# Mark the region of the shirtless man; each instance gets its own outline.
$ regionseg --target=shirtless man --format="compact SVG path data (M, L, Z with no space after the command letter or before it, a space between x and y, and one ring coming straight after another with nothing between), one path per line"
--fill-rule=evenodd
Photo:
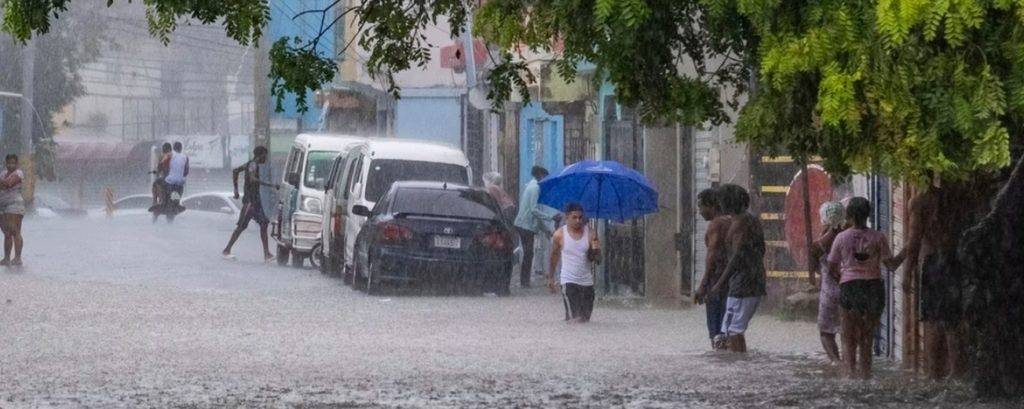
M717 282L728 259L726 237L731 221L731 215L722 212L720 192L716 189L710 188L699 192L697 199L699 211L702 218L709 222L705 237L706 253L706 267L702 280L694 296L694 304L706 304L706 318L711 342L713 349L722 349L724 345L716 345L715 340L722 333L721 328L725 312L725 297L720 295L712 296L707 295L712 285Z
M905 293L913 293L911 273L919 279L918 318L923 323L925 371L930 378L938 380L951 376L962 376L965 372L965 330L962 319L961 268L957 265L956 252L960 237L979 218L986 195L979 194L965 182L957 183L946 182L918 195L910 201L909 235L905 250L906 254L906 263L903 280Z
M744 353L747 349L744 334L761 300L766 294L766 273L764 262L766 247L763 230L758 218L748 212L750 197L744 188L733 184L727 184L720 188L723 211L731 216L731 222L726 237L728 249L728 261L718 281L709 293L709 296L726 296L726 310L721 329L725 343L730 351Z

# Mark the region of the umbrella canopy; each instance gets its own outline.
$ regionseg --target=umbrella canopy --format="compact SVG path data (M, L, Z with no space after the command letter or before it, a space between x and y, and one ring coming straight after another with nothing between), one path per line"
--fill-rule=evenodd
M620 222L658 211L658 194L648 179L638 172L614 161L599 161L585 160L567 167L557 174L549 176L540 182L540 195L539 202L557 209L564 209L567 204L573 202L581 204L587 216L593 218L612 220Z

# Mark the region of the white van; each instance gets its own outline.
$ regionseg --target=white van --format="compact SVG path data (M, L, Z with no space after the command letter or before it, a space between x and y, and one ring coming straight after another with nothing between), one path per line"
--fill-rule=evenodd
M358 204L371 209L395 181L437 181L469 185L472 180L472 172L467 158L461 150L446 145L405 139L376 139L357 146L349 154L345 163L349 168L340 173L346 176L344 181L336 181L335 186L344 186L333 198L336 207L344 210L336 212L340 220L336 221L343 243L335 248L344 248L342 261L347 278L351 273L353 248L356 238L366 218L352 214L352 208Z
M313 254L320 251L322 215L325 185L329 176L331 168L337 157L367 139L360 137L341 135L315 134L301 134L296 137L288 157L283 174L283 180L273 234L277 242L277 258L279 264L287 264L289 257L294 266L301 267L304 259L308 257L315 266L321 260L321 256Z

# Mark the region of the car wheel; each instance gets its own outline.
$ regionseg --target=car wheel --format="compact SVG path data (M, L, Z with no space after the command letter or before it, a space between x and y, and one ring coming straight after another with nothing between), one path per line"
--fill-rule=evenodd
M352 285L354 275L351 268L346 266L342 263L339 262L338 267L341 271L342 279L345 284Z
M365 286L365 290L368 295L371 295L379 293L379 285L374 285L373 275L375 269L371 258L368 256L366 272Z
M321 244L317 244L313 248L309 257L310 262L311 266L318 269L321 273L329 275L329 271L326 267L323 252L323 248Z
M277 247L277 263L282 266L287 265L289 258L289 249L284 246L279 244Z

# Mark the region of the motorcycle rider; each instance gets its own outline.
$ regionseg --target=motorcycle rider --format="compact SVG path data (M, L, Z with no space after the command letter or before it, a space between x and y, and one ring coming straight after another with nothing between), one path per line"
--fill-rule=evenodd
M164 143L162 146L162 152L157 165L157 169L152 172L156 177L152 185L152 190L153 202L150 211L154 211L158 204L162 202L163 189L172 152L172 143Z
M174 142L173 151L169 157L167 170L167 174L165 178L165 184L168 190L168 194L176 192L182 196L186 179L189 173L189 157L182 152L183 146L181 142Z

